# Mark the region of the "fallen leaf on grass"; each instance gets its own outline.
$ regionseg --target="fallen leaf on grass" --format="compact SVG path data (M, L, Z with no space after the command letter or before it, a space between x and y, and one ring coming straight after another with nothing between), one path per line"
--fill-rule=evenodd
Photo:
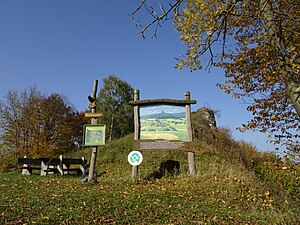
M47 216L43 216L42 215L41 220L49 220L49 217Z

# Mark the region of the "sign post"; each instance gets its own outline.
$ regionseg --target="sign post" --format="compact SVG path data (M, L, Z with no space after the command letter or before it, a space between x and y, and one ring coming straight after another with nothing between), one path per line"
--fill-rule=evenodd
M187 127L188 141L191 142L192 142L192 135L191 118L191 106L192 105L188 104L185 106L186 110L186 121ZM195 155L194 151L189 150L188 153L189 170L189 174L191 175L195 175ZM186 101L190 101L190 92L186 92L185 95L185 97Z
M134 108L134 127L135 125L134 134L134 139L135 141L140 139L140 129L139 112L139 106L135 105ZM132 165L132 178L135 179L137 177L138 173L138 165ZM134 101L138 101L139 99L139 90L135 89L134 92Z
M98 146L92 146L92 150L90 164L89 172L88 176L88 180L89 182L93 179L95 171L96 159L98 148ZM89 107L91 109L91 113L94 114L96 113L96 96L97 92L98 80L95 80L94 83L92 94L92 95L88 97L91 103ZM93 125L97 125L97 121L96 117L92 117L91 120L91 124Z

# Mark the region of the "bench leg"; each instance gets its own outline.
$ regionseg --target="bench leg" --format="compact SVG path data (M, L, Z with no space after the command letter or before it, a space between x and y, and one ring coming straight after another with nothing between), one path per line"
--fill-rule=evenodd
M54 169L51 171L46 173L49 174L54 174L54 172L55 166L53 165L49 165L47 169Z
M47 172L44 171L48 168L47 167L43 161L41 163L41 171L40 175L43 176L47 175Z
M80 165L81 175L85 176L86 174L86 167L84 165Z
M64 164L64 170L65 168L64 174L69 174L70 165L68 165Z
M22 174L25 175L31 175L32 173L32 169L28 168L25 167L28 167L28 164L23 164Z
M63 175L63 166L60 162L59 165L57 166L58 172L61 174L59 175Z

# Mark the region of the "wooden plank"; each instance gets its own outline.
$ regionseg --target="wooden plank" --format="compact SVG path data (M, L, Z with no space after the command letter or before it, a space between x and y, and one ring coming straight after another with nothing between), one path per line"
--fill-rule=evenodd
M47 171L47 167L45 163L43 162L45 161L41 161L41 167L40 176L46 176L47 174L46 169Z
M132 105L157 105L161 104L178 105L186 105L195 104L198 102L195 100L183 100L165 99L152 99L148 100L138 100L130 101L129 104Z
M24 166L20 167L22 169L27 169L36 170L40 170L40 167Z
M59 165L60 161L59 159L55 158L51 158L49 159L41 159L47 166L51 166L49 165L54 166L55 166Z
M91 150L92 150L91 155L89 171L88 178L89 183L94 177L95 172L96 160L97 156L98 148L97 146L93 146ZM98 84L98 80L95 80L94 82L92 94L92 98L95 99L96 99L97 90ZM96 118L92 118L91 120L91 124L94 125L98 124L97 123L97 119ZM93 108L92 111L93 114L97 113L96 112L96 108Z
M140 118L139 113L139 107L140 106L136 105L134 107L134 129L135 127L134 132L134 140L138 140L140 137L140 121L139 116ZM138 101L139 99L139 90L134 90L134 100Z
M196 172L195 165L195 156L194 152L188 152L188 156L189 168L189 174L193 176L194 176Z
M103 114L101 113L85 113L84 116L88 118L98 118L103 116Z
M29 164L36 165L40 165L42 160L40 159L24 158L18 158L18 163L21 164Z
M146 151L152 150L155 151L170 151L175 150L192 151L194 148L194 146L192 142L187 142L172 140L135 140L133 145L133 149L137 150Z
M134 105L134 136L134 140L139 140L140 138L140 130L139 107L138 105ZM132 178L135 179L138 175L138 166L132 166ZM134 101L138 101L139 99L139 90L135 89L137 90L134 90Z
M63 164L78 165L86 164L87 162L86 158L84 161L82 159L70 158L63 158L62 161Z
M186 105L186 121L188 136L188 140L191 141L193 140L192 135L191 118L191 107L190 105ZM195 175L195 155L193 151L189 151L188 154L189 170L189 174L191 175ZM190 92L186 92L185 94L185 98L187 101L190 100Z

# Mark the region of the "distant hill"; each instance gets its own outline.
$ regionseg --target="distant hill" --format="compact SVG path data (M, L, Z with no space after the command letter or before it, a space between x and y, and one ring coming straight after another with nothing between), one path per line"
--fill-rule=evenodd
M141 115L141 119L156 119L154 118L159 119L172 119L185 118L185 112L177 113L167 113L163 111L160 113L153 114L142 116Z

